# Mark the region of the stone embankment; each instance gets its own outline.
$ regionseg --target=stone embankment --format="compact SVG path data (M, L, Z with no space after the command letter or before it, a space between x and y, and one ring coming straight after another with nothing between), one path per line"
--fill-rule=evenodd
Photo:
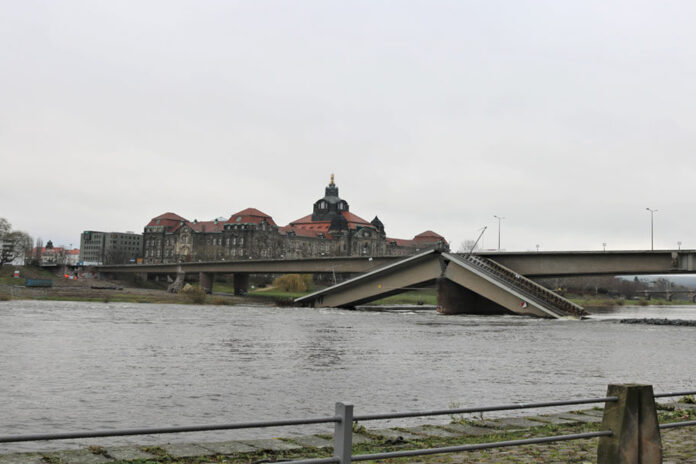
M165 464L227 463L231 464L271 462L331 456L332 441L330 436L321 434L287 438L230 441L209 443L170 443L157 446L92 446L82 449L64 451L0 454L0 464L108 464L122 462ZM537 416L461 421L445 425L428 425L394 428L367 428L357 424L353 434L353 454L360 454L409 449L427 448L577 433L599 430L602 414L602 410L592 409L580 411ZM442 455L412 458L401 461L429 464L456 463L596 463L597 439L581 440ZM664 430L662 434L665 463L696 463L696 430L692 427ZM692 420L696 413L696 404L678 403L673 411L661 413L660 421Z

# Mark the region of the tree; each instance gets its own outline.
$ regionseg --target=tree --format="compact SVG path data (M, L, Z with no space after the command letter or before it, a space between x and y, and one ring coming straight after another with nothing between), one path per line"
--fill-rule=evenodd
M0 265L13 261L18 258L23 258L31 248L33 239L25 232L13 230L11 223L4 218L0 218Z
M480 247L476 240L469 239L462 241L459 248L457 252L460 253L469 253L480 249Z

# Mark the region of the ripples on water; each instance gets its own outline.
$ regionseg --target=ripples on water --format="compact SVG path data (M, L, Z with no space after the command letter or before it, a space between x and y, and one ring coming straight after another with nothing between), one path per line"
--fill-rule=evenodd
M695 307L640 307L605 311L588 321L543 320L512 316L444 316L428 311L359 312L329 309L12 301L0 303L0 435L113 428L204 424L332 415L335 401L355 403L356 414L446 408L453 403L467 406L564 399L603 395L609 382L643 382L655 385L656 391L696 388L695 327L623 325L612 319L628 317L672 317L696 320ZM248 437L259 432L236 432L121 438L116 442L188 441ZM35 444L0 445L0 451L37 448ZM322 429L317 426L309 429L268 431L272 435L300 433ZM74 445L62 442L49 447Z

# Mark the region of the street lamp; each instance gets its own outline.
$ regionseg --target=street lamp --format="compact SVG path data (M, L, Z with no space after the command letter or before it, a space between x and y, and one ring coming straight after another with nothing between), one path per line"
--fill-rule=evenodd
M654 217L654 213L658 211L657 209L645 208L650 212L651 216L651 250L654 250Z
M506 218L504 217L500 217L496 215L494 215L494 219L495 217L498 221L498 250L502 249L501 248L501 221Z

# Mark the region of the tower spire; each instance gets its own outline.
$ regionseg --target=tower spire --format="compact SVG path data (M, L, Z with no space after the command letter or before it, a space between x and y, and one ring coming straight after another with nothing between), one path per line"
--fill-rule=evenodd
M334 182L334 173L331 173L330 180L330 184L328 185L333 186L335 185Z

